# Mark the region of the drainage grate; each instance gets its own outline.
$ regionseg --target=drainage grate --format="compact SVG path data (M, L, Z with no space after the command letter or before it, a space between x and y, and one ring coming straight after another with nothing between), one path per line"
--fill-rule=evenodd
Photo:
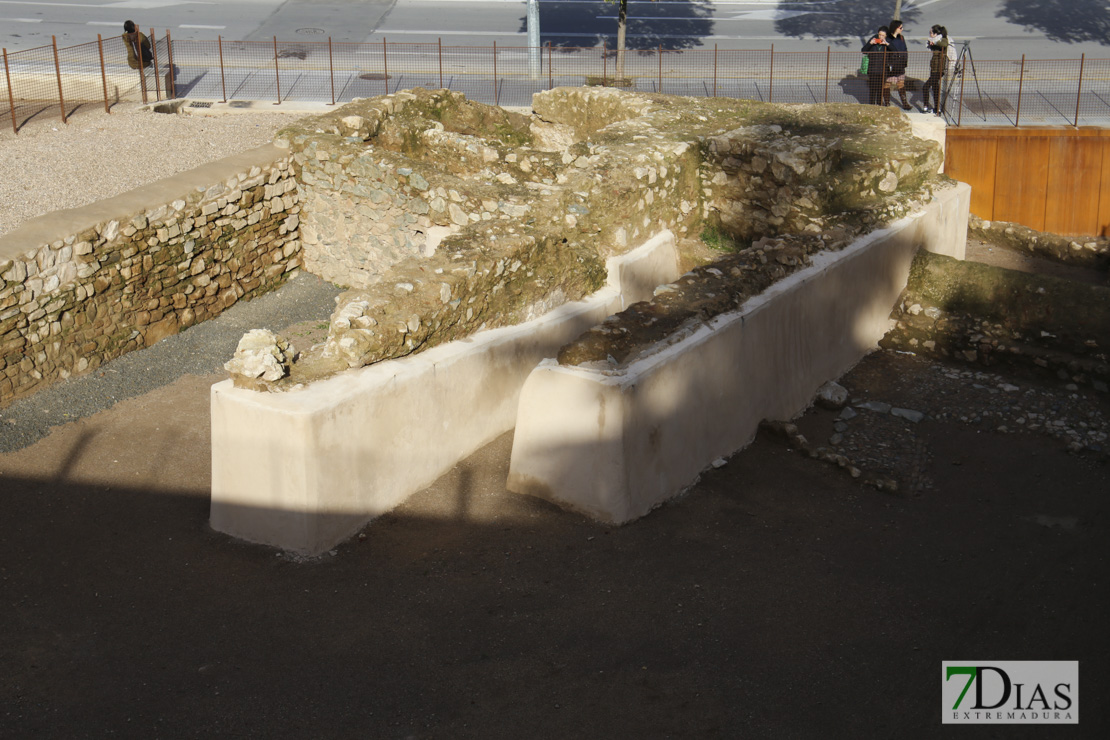
M192 101L189 105L189 107L194 108L212 108L212 102L196 101Z

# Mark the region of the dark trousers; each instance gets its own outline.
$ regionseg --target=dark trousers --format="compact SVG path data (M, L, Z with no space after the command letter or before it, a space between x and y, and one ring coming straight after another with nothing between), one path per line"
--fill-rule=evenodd
M930 89L933 93L934 103L933 108L940 112L940 88L941 72L932 72L930 76L923 86L923 94L926 107L929 107L929 99Z
M873 105L882 105L883 91L883 87L885 82L883 69L881 67L877 73L869 73L868 78L869 103Z

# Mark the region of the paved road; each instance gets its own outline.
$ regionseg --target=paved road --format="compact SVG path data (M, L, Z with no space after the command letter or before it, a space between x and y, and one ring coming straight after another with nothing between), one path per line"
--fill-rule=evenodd
M168 29L176 39L206 39L263 40L275 36L283 40L331 38L336 41L435 41L438 37L453 45L526 44L525 3L520 0L237 0L226 2L182 2L175 0L131 0L127 2L0 0L0 44L12 51L49 44L53 34L62 46L93 40L97 34L114 35L128 16L145 28ZM854 49L866 31L888 21L895 0L662 0L630 3L628 41L630 47L765 49L772 43L785 52L825 46ZM1050 0L906 0L902 13L912 43L922 42L929 24L944 23L955 38L972 40L977 58L1010 59L1026 54L1031 58L1110 57L1110 9L1105 3ZM595 0L541 0L541 41L557 46L591 46L616 42L615 5Z

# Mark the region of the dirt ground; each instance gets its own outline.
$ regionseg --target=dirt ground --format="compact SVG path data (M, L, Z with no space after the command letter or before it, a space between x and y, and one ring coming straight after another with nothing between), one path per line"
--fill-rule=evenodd
M1040 432L1004 433L936 411L959 379L918 357L878 351L841 379L853 398L878 399L927 414L895 435L878 426L859 443L879 448L904 484L898 493L882 492L765 434L683 495L635 523L613 529L504 490L512 434L497 440L327 556L306 562L215 533L207 526L210 455L207 388L221 376L190 376L55 430L33 446L0 456L0 737L371 737L392 738L645 737L936 737L951 734L941 724L941 660L1079 660L1081 680L1079 722L1067 737L1107 737L1110 721L1101 698L1107 696L1110 466L1097 453L1069 454L1063 442ZM813 408L797 424L812 439L830 434L834 412ZM963 727L965 737L1042 737L1046 729ZM1110 416L1110 400L1091 392L1081 397L1103 416ZM1069 393L1047 379L1037 392Z

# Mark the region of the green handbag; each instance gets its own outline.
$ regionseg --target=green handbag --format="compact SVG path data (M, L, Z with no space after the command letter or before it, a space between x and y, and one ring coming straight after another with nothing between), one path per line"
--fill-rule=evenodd
M869 68L869 58L868 54L862 54L862 60L860 65L859 72L862 75L867 75Z

